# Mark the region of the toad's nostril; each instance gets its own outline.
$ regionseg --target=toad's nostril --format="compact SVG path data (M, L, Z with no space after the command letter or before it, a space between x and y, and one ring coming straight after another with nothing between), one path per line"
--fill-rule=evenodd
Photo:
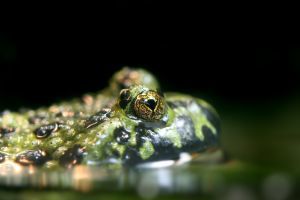
M156 107L157 103L158 102L153 99L150 99L146 101L145 104L152 110L154 110Z

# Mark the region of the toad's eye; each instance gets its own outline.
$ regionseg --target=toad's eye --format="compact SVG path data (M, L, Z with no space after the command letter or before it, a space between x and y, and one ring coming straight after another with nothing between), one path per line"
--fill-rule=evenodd
M156 92L151 90L143 94L138 94L136 98L133 107L136 116L141 118L145 120L153 121L161 119L164 115L166 110L165 99Z

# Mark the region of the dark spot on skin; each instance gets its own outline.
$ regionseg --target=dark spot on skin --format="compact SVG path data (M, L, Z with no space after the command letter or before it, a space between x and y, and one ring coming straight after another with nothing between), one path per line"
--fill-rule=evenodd
M218 140L212 132L212 130L208 127L204 125L203 127L202 125L202 132L204 136L204 139L203 144L207 147L214 147L218 146Z
M8 134L10 134L14 132L15 130L15 128L2 128L4 127L0 128L0 138Z
M110 111L112 110L108 109L102 109L102 110L88 118L85 123L85 128L92 128L104 122L105 121L106 121L111 117L111 113Z
M5 160L5 155L1 153L0 154L0 163L4 162Z
M136 137L136 148L138 148L142 147L143 144L145 140L146 139L152 134L154 133L153 129L149 127L146 127L144 123L140 123L135 127Z
M129 146L127 147L123 157L125 164L129 166L138 164L139 163L154 161L165 160L177 160L179 157L179 153L180 153L179 149L174 147L173 143L169 140L160 136L154 130L150 128L145 126L144 123L139 123L137 127L135 128L136 134L136 141L137 143L135 147ZM140 155L139 150L143 145L146 141L150 141L152 144L154 148L154 152L150 157L145 160L142 159Z
M130 95L130 91L128 90L122 90L120 94L119 106L123 109L125 109L128 104L130 101L131 100Z
M126 166L133 166L139 163L142 163L143 161L143 160L140 156L137 148L131 147L127 147L123 158L125 167Z
M53 133L57 131L58 131L59 127L59 124L57 123L53 123L51 124L45 125L38 128L34 131L35 136L39 139L47 138L49 136Z
M59 164L64 167L69 168L73 167L73 166L81 163L85 152L85 147L83 147L80 145L76 144L71 148L65 151L63 155L59 158Z
M120 127L116 129L115 128L114 135L114 136L118 144L125 144L129 141L130 137L130 133L126 130L125 129L124 127Z
M115 150L113 150L112 153L112 157L110 158L120 158L121 156L119 151Z
M18 155L17 154L16 161L16 162L22 165L27 166L29 165L40 166L42 165L49 160L49 158L45 152L40 150L29 150L25 152Z
M145 161L141 158L139 151L139 149L143 144L145 140L146 137L147 139L147 135L145 127L143 123L139 123L136 127L135 129L136 133L136 145L134 146L127 146L126 150L123 156L124 164L128 166L135 165L138 163L141 163Z

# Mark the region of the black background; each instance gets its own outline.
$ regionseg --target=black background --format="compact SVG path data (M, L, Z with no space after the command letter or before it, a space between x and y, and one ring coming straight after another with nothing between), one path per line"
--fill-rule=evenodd
M0 37L0 80L1 90L0 97L0 109L16 109L20 107L36 107L42 105L48 105L54 101L79 96L84 93L97 91L105 87L111 75L123 66L142 67L147 69L155 74L162 84L163 89L193 94L206 98L215 104L223 105L227 103L240 104L264 104L293 98L299 95L300 77L300 50L287 34L283 35L269 30L257 28L251 31L238 31L229 26L227 31L225 25L220 28L208 25L199 30L200 24L193 24L188 27L183 24L185 28L179 27L175 24L171 27L166 24L154 29L153 22L141 28L132 29L123 25L114 27L114 29L103 28L98 31L89 30L73 31L50 30L25 32L1 32Z
M284 43L268 46L253 44L247 41L241 42L232 38L228 41L203 38L198 40L194 37L190 38L186 37L173 39L167 37L157 38L148 35L144 38L127 37L123 35L110 38L106 38L95 33L86 32L82 33L72 32L63 33L59 32L35 32L33 33L1 33L0 37L1 47L0 53L1 75L1 109L21 106L32 106L48 104L56 100L80 95L86 92L93 92L105 87L111 75L123 66L144 67L156 75L161 82L163 89L191 93L210 98L215 97L219 100L239 102L263 102L285 98L291 98L299 92L300 48Z

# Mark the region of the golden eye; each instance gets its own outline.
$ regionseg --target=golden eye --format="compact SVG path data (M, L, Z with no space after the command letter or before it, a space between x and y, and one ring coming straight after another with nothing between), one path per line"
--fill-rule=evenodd
M145 94L140 94L137 96L133 106L136 116L137 116L145 120L153 121L161 119L164 116L166 108L164 98L162 97L156 92L150 90Z

